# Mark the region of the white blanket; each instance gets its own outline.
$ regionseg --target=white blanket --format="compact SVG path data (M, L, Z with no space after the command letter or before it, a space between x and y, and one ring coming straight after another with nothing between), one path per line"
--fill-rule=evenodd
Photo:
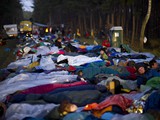
M7 120L21 120L26 117L33 117L42 118L50 112L53 108L57 106L58 105L52 104L38 105L22 104L12 104L7 110L5 115L6 119Z
M52 72L48 74L43 73L45 72L39 73L22 73L15 76L11 78L9 78L1 82L0 81L0 85L7 84L9 84L21 81L26 81L24 80L31 81L42 80L56 78L60 76L61 77L63 75L68 75L68 71L59 71L55 72Z
M46 70L52 70L56 68L55 65L55 64L52 59L50 55L48 56L42 56L41 60L40 61L40 65L39 65L41 69Z
M8 78L5 84L5 82L0 84L0 101L4 101L5 100L7 95L11 94L19 90L22 90L37 86L47 84L59 83L70 82L76 81L77 75L50 75L50 74L46 76L43 74L31 75L33 74L21 74L19 75L9 79L8 81ZM11 83L10 81L11 79Z
M50 53L58 53L59 51L58 47L54 46L50 48L46 46L41 46L37 48L36 56L37 55L46 55Z
M31 62L31 57L26 57L28 58L21 59L14 62L11 62L7 67L7 69L15 69L19 67L28 66Z
M98 57L90 57L83 55L73 56L69 56L59 55L57 59L57 62L62 61L60 60L68 59L68 64L74 66L78 66L82 65L86 63L96 62L97 61L101 61L103 60Z

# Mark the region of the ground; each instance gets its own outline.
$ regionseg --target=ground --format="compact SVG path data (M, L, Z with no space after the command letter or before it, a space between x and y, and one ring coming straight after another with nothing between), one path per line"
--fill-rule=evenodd
M16 55L14 53L15 47L16 49L17 40L15 39L10 39L6 40L6 45L0 46L0 69L7 67L8 64L16 60Z

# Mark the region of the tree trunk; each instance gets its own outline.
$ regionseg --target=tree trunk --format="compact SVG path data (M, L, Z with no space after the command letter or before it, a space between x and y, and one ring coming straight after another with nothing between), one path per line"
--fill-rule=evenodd
M85 32L87 32L87 27L85 14L83 14L84 27Z
M78 25L76 29L79 29L80 34L82 30L81 18L79 14L78 17Z
M52 15L50 11L49 13L49 26L53 25L52 24Z
M148 0L148 10L144 20L143 21L141 30L140 39L140 51L144 50L143 49L143 46L144 36L146 25L147 24L150 17L151 11L152 0Z
M120 26L120 13L118 13L116 19L116 25L119 26Z
M136 33L135 31L136 41L138 37L139 39L139 33L138 35L139 31L139 17L137 17L136 22L136 28L135 29Z
M110 19L109 14L107 15L106 24L110 24Z
M123 28L124 29L125 18L124 13L123 13L121 17L121 25Z
M92 21L93 23L92 18L92 12L90 15L90 30L94 29L93 28L93 26Z
M93 30L97 29L96 28L96 23L98 23L98 20L96 19L94 19L93 15L92 18L92 22Z
M129 32L128 28L129 24L128 26L129 22L129 19L128 21L129 16L129 12L127 11L129 11L128 6L125 11L124 18L125 23L124 21L125 30L124 33L125 31L125 38L128 39L129 37Z
M103 28L102 27L102 19L100 13L99 14L99 29Z
M111 23L114 27L114 13L112 13L111 16Z
M134 43L135 33L135 15L133 15L133 19L132 23L133 21L132 26L132 34L131 45L135 44Z

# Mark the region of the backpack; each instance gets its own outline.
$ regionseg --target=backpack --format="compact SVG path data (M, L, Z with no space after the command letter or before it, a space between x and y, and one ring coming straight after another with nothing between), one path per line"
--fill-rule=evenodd
M121 85L119 80L113 79L113 80L109 82L108 87L109 87L109 91L113 94L117 94L121 93L121 89L124 87Z

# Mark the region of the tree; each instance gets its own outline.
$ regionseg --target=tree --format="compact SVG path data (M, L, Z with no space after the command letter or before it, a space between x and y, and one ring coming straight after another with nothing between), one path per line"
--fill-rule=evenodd
M22 20L23 16L22 9L22 5L21 5L19 0L13 0L15 1L11 0L1 0L0 9L1 18L0 21L0 29L4 28L2 26L5 24L16 24L20 22Z
M144 50L143 49L144 38L145 36L144 35L146 26L150 17L151 11L152 0L148 0L148 10L144 20L143 21L140 35L140 51Z
M33 19L38 22L46 24L50 24L51 26L56 27L60 26L60 24L64 24L66 29L71 28L74 32L78 27L80 30L80 32L84 32L89 31L92 29L97 31L97 32L101 30L101 29L105 29L109 30L112 26L122 26L123 28L124 34L124 38L128 43L140 42L140 35L143 21L144 20L140 18L145 18L147 10L148 10L147 4L148 4L147 0L78 0L34 0L35 2L34 12L33 15ZM145 26L147 36L156 38L160 36L159 32L160 25L159 27L160 21L160 14L158 14L158 12L160 5L160 0L154 0L155 1L152 1L153 8L152 6L153 11L148 22L146 28Z

